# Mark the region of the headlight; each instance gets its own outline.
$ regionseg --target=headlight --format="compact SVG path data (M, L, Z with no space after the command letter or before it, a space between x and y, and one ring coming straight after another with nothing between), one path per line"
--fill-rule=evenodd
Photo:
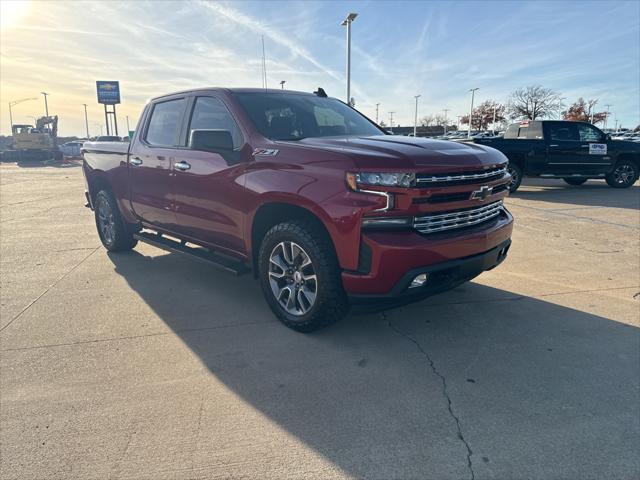
M347 173L347 183L352 190L358 190L358 186L378 186L401 187L408 188L415 184L415 174L411 173L382 173L364 172L362 173Z

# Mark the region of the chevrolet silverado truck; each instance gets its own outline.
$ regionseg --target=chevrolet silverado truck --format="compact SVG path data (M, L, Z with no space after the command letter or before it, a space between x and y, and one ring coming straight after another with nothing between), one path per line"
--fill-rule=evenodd
M512 178L510 186L511 193L517 190L524 176L534 176L550 178L561 178L570 185L581 185L589 179L604 178L609 186L616 188L628 188L638 180L640 172L640 144L627 141L616 141L593 125L585 122L547 120L549 121L526 121L510 125L502 137L473 139L475 143L492 147L504 153L509 160L509 172Z
M82 146L87 205L93 210L101 243L111 252L132 249L139 241L204 260L235 274L253 272L273 313L288 327L307 333L344 317L351 305L402 304L450 289L502 263L510 247L513 218L503 204L511 179L503 153L485 146L389 135L365 116L319 89L314 94L279 90L214 88L179 92L155 98L146 105L130 143L88 142Z

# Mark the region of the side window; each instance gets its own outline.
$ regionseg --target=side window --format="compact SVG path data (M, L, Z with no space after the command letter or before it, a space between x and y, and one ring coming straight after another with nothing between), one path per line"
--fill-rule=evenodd
M226 130L231 133L234 148L242 147L243 141L242 135L235 121L224 104L220 99L213 97L198 97L196 100L189 129L189 138L193 130L209 129L210 130Z
M603 136L601 132L595 128L590 125L583 124L578 125L578 130L580 138L580 141L587 142L600 142L603 140Z
M527 133L527 138L530 139L539 140L543 139L542 124L539 122L532 122L529 127L529 129Z
M577 129L575 124L567 123L550 123L548 128L549 130L549 139L553 141L579 141L580 139L578 134Z
M171 100L164 102L155 104L151 116L147 130L145 139L150 145L171 147L179 145L179 136L181 128L181 122L186 104L186 98Z

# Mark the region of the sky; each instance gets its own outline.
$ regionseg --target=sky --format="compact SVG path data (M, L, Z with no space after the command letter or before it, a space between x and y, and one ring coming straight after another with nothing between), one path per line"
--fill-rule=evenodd
M504 103L515 88L538 84L557 91L570 103L581 97L598 99L597 109L611 104L610 128L616 118L625 128L640 125L640 1L584 1L372 1L350 2L326 1L247 2L82 1L0 1L0 133L10 134L8 102L25 98L38 98L13 106L14 123L33 123L33 118L44 114L43 90L49 93L49 112L60 116L60 135L85 135L83 102L88 104L90 135L98 134L105 115L96 98L95 80L119 80L122 102L118 107L118 122L122 135L128 115L132 130L147 99L172 91L205 86L236 87L262 87L262 39L264 35L268 87L279 88L282 79L291 90L312 91L322 86L329 95L345 100L346 28L340 25L349 12L359 13L352 26L352 93L358 110L373 119L379 102L379 118L387 123L393 110L394 125L413 125L415 96L420 94L418 115L439 114L446 108L450 118L469 113L470 88L476 88L476 104L490 98Z

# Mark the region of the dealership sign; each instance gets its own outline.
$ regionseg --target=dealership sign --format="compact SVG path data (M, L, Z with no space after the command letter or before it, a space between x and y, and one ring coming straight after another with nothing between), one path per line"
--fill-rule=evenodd
M98 103L110 105L120 104L120 100L119 81L96 81L97 91L97 95Z

